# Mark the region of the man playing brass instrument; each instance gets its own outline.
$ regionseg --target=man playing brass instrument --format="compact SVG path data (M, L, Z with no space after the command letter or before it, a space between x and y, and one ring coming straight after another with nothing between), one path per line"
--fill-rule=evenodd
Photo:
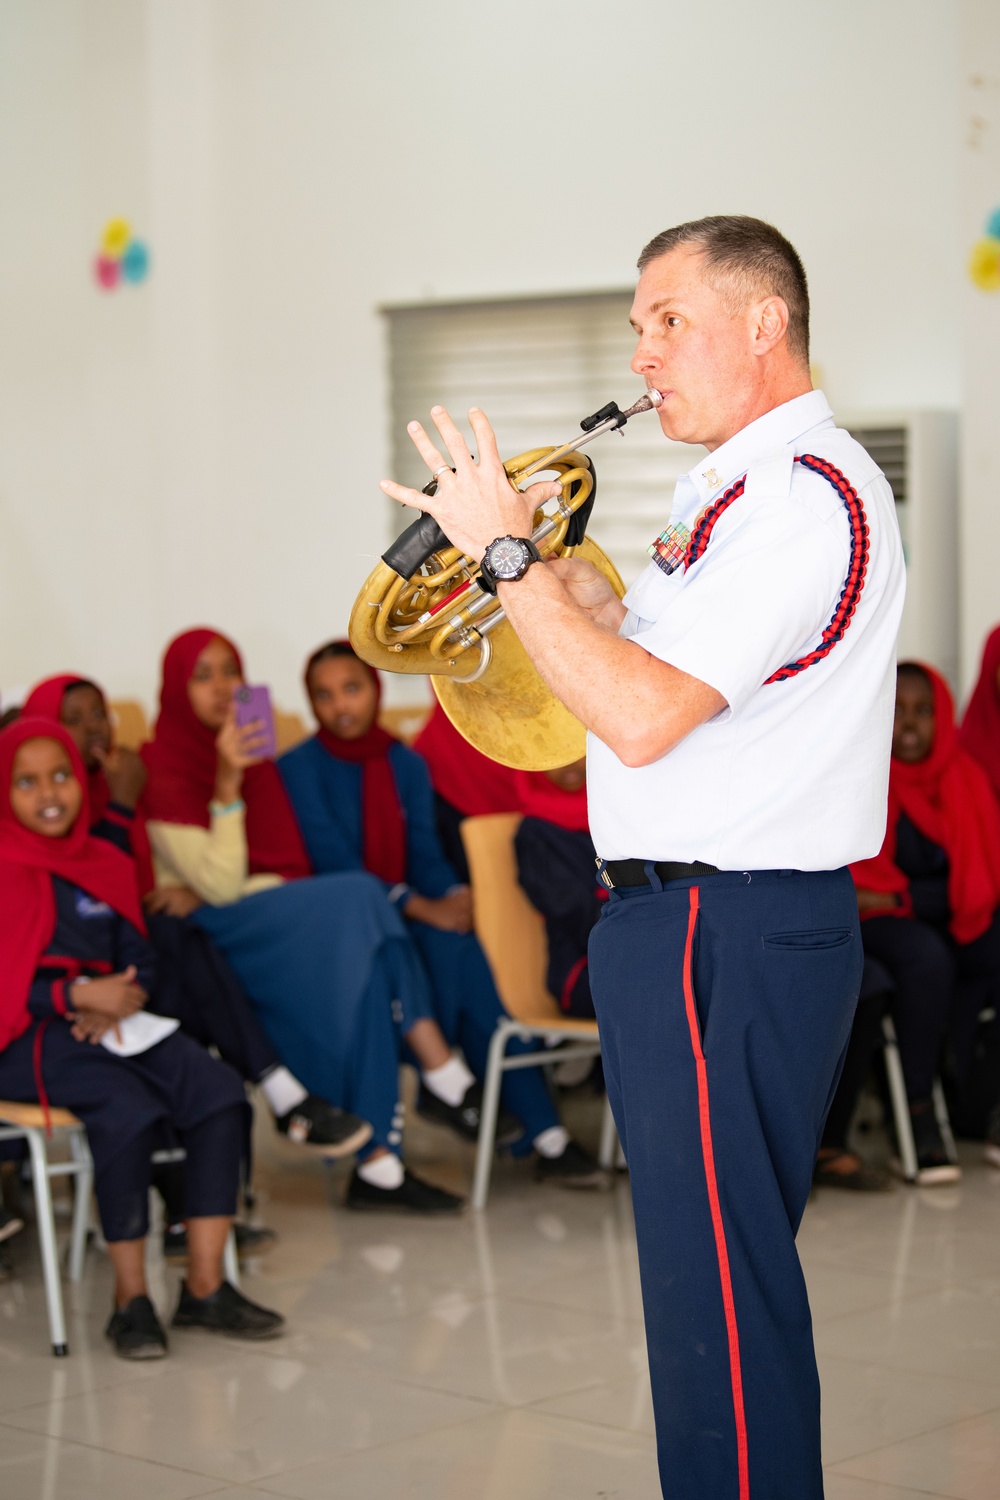
M587 728L591 828L610 898L591 939L590 968L609 1092L631 1174L663 1494L670 1500L815 1500L822 1496L818 1385L807 1296L795 1246L823 1123L849 1037L862 966L856 899L846 864L876 854L885 828L896 634L903 601L903 561L890 487L870 457L834 420L808 373L808 285L796 250L769 224L723 215L668 229L643 249L631 319L639 342L631 369L663 397L657 413L665 435L710 450L678 484L668 525L650 550L653 559L621 602L591 565L569 557L533 567L532 515L559 487L544 481L519 494L507 480L487 416L470 411L479 463L444 408L432 409L441 447L416 421L407 430L439 485L433 498L384 480L389 496L432 514L454 545L485 561L508 617L546 683Z

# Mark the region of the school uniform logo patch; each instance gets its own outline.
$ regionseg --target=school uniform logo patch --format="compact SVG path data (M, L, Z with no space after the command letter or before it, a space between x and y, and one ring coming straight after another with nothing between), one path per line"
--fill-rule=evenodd
M106 903L92 898L80 890L76 896L75 906L77 915L84 919L105 918L113 915L112 908Z

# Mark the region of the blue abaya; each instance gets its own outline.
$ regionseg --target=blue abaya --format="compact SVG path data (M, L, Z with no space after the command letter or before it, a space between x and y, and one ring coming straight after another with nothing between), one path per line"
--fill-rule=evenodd
M230 906L198 908L192 918L224 953L255 1006L260 1021L280 1057L308 1090L372 1123L374 1133L368 1151L380 1146L399 1152L401 1114L398 1079L403 1037L417 1020L433 1015L426 980L400 917L385 898L380 881L363 873L319 875L251 895Z
M407 918L405 926L411 952L418 957L430 981L434 1015L450 1045L460 1046L473 1073L484 1078L489 1044L499 1019L506 1015L483 951L474 935L447 932ZM335 759L314 736L282 757L277 766L293 805L313 867L322 872L363 872L362 795L362 765ZM459 883L443 853L436 829L433 792L426 764L416 752L395 741L387 752L406 828L406 884L394 887L377 880L385 908L403 907L410 892L438 900ZM505 1073L502 1090L503 1105L523 1122L528 1142L560 1121L539 1070L532 1068ZM514 1040L507 1046L510 1053L529 1050L528 1045Z

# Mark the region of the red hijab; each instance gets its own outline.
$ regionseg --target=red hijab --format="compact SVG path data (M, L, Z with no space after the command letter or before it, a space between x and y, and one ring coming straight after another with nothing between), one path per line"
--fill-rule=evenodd
M91 686L99 695L108 714L107 700L102 688L91 679L76 675L64 674L43 680L32 689L25 701L22 710L25 715L44 718L60 724L63 699L67 691L78 686ZM144 820L137 810L128 824L129 841L136 868L140 891L144 894L153 889L155 884L151 851ZM107 815L110 797L107 779L102 766L87 770L87 784L91 829Z
M958 943L969 943L986 931L1000 902L1000 808L985 770L959 744L952 696L945 680L931 667L923 663L907 663L921 668L932 684L935 716L935 739L929 756L915 764L891 758L887 834L878 857L850 866L858 888L900 894L905 898L899 914L909 915L908 880L895 863L897 821L903 812L928 839L945 849L949 859L948 898L951 931Z
M1000 688L997 683L1000 669L1000 626L988 636L984 646L980 674L966 709L959 734L959 741L963 749L985 769L996 794L1000 797Z
M109 843L90 836L86 770L69 732L48 718L23 716L0 733L0 908L5 916L0 927L0 1051L28 1029L31 1020L26 1003L38 961L51 940L55 928L56 912L50 876L59 876L107 904L145 935L145 930L133 865L128 857ZM26 828L16 820L10 798L12 768L19 747L35 737L56 740L65 748L83 791L81 811L69 833L63 838L49 838Z
M317 740L333 758L362 767L362 861L366 870L392 885L404 882L406 871L406 833L405 818L388 754L390 748L396 741L374 719L364 736L350 740L339 738L320 725L317 732ZM378 674L358 658L347 640L339 640L330 644L342 648L339 658L357 661L370 674L375 686L375 714L381 699L381 683ZM306 687L309 692L309 672L307 668Z
M160 709L151 740L143 747L142 756L150 774L142 805L149 820L209 828L209 805L214 792L217 764L214 732L199 721L190 703L187 689L199 655L214 639L222 640L232 651L242 676L243 664L237 648L220 632L207 627L187 631L170 642L163 659ZM242 796L245 803L249 874L275 873L286 879L302 878L313 873L291 805L274 763L268 759L248 768L243 775Z
M575 791L564 791L543 772L516 772L515 777L520 799L520 807L525 816L544 820L568 831L577 832L589 831L586 785Z
M413 746L427 762L435 792L466 816L521 811L515 771L492 760L469 744L453 726L439 703L435 703L431 716Z

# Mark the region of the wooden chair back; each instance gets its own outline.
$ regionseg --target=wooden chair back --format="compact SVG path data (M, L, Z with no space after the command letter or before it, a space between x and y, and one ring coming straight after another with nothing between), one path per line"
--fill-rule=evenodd
M470 817L460 825L471 876L476 933L490 963L501 998L513 1018L530 1023L564 1019L555 1000L546 987L547 950L544 920L531 904L518 879L514 839L522 817L517 812Z
M382 709L379 715L379 722L382 728L408 745L411 745L426 723L431 711L430 707L417 705Z
M114 700L109 705L116 743L136 751L150 738L149 725L145 710L142 704L135 700Z

